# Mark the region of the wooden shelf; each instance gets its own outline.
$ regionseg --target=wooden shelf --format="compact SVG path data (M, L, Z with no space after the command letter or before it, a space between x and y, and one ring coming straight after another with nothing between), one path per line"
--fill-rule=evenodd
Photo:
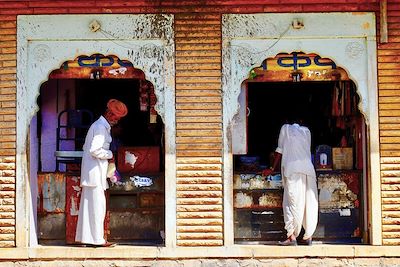
M283 191L283 188L267 188L265 189L234 189L234 192L242 191L251 192L256 192L271 191Z
M332 169L328 170L324 169L318 169L320 170L316 170L317 176L320 173L362 173L363 171L364 170L354 169Z
M153 190L108 190L109 194L112 195L127 195L144 194L148 193L155 194L164 194L164 192L163 191Z
M239 210L273 210L277 209L282 210L282 207L276 207L260 206L255 206L251 207L234 207L234 209Z
M109 211L112 212L137 212L150 211L148 212L155 211L159 211L164 209L166 207L162 206L156 206L158 207L152 206L154 207L150 207L132 208L110 208Z

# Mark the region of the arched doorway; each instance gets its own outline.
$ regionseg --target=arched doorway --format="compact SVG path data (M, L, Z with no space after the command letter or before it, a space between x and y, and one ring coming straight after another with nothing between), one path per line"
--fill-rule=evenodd
M47 81L51 72L60 67L65 60L73 59L80 55L92 55L96 53L117 55L121 59L125 59L133 63L135 67L143 71L147 80L153 84L157 102L155 107L165 126L165 155L175 155L175 107L174 62L173 16L168 14L140 15L92 15L28 16L19 16L17 25L19 34L17 44L18 55L17 80L17 114L16 169L16 199L16 226L17 230L16 243L17 247L35 246L37 239L34 219L36 198L33 197L34 190L30 185L36 183L34 170L28 168L29 159L32 158L28 149L29 126L32 119L38 110L37 99L41 85ZM173 178L175 174L175 157L165 156L166 165L165 176L167 181L165 198L170 205L165 206L166 213L175 215L175 184ZM167 246L172 246L175 241L175 216L165 224L166 231L165 242ZM88 20L100 26L93 32L88 24ZM124 20L125 28L116 27ZM31 26L39 31L30 31Z
M250 71L254 68L260 67L265 59L274 57L280 53L303 52L307 54L314 53L322 57L328 58L344 69L356 86L357 93L360 97L359 108L364 117L366 125L366 158L368 162L367 176L368 198L368 239L371 244L377 245L381 244L381 204L379 170L379 135L377 97L376 39L375 27L370 27L375 22L374 13L355 14L349 13L285 13L280 14L227 14L223 16L223 72L222 89L224 97L223 101L224 149L224 193L225 242L227 245L234 244L234 237L233 190L233 150L234 118L243 106L239 101L244 81L248 79ZM297 28L292 25L301 17L304 21L304 27ZM339 24L334 22L338 20L349 23Z
M61 67L51 72L48 81L42 85L38 99L39 112L31 124L30 161L30 170L37 169L38 185L38 238L40 244L74 244L77 216L79 208L80 191L79 182L82 147L86 132L91 123L103 114L107 101L113 97L122 101L128 106L128 115L112 128L113 141L110 149L113 151L120 176L117 181L109 181L110 187L107 194L107 203L108 209L105 226L107 238L118 243L156 245L164 244L165 219L164 196L164 160L165 156L164 141L164 123L155 110L157 100L152 83L146 80L143 71L135 68L130 62L111 55L94 54L89 56L84 55L63 63ZM136 159L132 166L127 157ZM36 147L37 154L32 154Z
M293 107L300 107L305 125L311 130L313 163L316 170L319 193L319 221L313 239L322 243L357 243L368 242L365 227L367 210L366 193L366 130L365 121L359 109L360 100L355 83L350 80L348 74L331 60L315 54L305 54L297 51L290 54L283 53L263 61L262 65L251 70L238 99L242 107L234 120L233 141L233 162L234 166L233 187L235 234L235 243L257 243L270 244L286 237L282 211L282 182L280 172L264 178L260 173L272 164L271 156L276 147L280 128L289 118L300 111ZM319 160L322 154L327 156L327 162Z

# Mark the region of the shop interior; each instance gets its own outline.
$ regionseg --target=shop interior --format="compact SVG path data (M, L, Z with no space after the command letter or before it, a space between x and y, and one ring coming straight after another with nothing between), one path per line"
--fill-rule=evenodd
M113 141L110 148L114 153L119 179L109 183L110 187L106 196L108 209L105 224L105 232L107 240L121 244L150 245L163 245L165 219L164 204L164 126L161 118L154 109L156 100L153 85L145 79L50 79L42 85L38 102L40 109L37 116L38 158L30 164L37 164L38 174L38 205L37 218L39 244L75 244L74 238L79 204L79 182L82 145L89 126L103 114L108 100L114 98L123 101L128 106L128 113L111 131ZM127 163L128 155L135 160L134 166Z
M304 124L310 129L312 137L311 153L313 162L316 170L319 196L319 221L313 240L325 243L357 243L366 242L362 239L364 210L363 189L365 185L365 134L364 119L358 108L359 99L355 84L351 81L260 82L248 81L245 87L247 99L247 154L234 155L234 191L235 243L273 243L286 238L281 204L283 193L281 177L279 172L267 177L261 175L262 170L271 166L281 126L300 108ZM318 161L321 150L328 154L327 162L322 163Z

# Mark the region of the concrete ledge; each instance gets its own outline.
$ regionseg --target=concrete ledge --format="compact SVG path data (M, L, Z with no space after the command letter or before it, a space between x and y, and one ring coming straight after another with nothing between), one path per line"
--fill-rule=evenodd
M273 258L277 259L282 258L301 258L305 257L318 258L357 258L400 257L400 246L381 246L359 245L314 245L310 247L304 246L290 247L253 245L249 246L241 245L236 245L229 247L182 247L176 248L154 247L132 246L121 245L111 248L90 248L66 246L41 246L30 248L8 248L0 249L0 260L14 260L73 259L198 259L202 258L227 259L254 259Z

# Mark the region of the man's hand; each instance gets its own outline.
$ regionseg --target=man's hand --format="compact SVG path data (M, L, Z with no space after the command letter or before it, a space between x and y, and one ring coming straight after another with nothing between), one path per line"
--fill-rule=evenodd
M113 176L109 178L112 183L115 183L119 180L118 179L114 174Z
M262 172L263 177L264 176L268 176L272 174L273 172L274 171L270 168L266 169L265 168Z

